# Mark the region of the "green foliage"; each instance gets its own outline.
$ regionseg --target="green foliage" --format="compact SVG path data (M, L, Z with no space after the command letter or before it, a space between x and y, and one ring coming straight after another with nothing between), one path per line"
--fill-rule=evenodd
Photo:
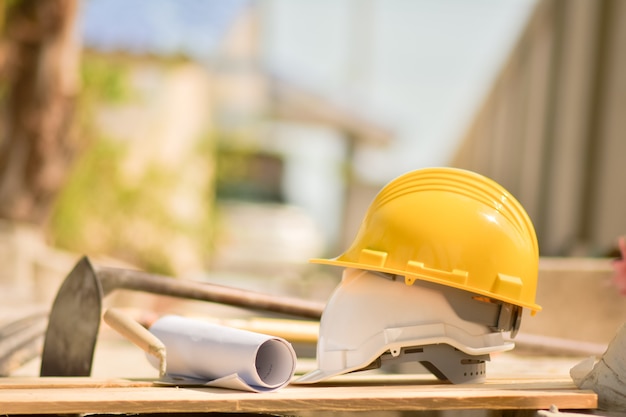
M109 210L124 194L121 190L117 163L123 153L121 146L116 146L110 141L102 140L96 142L79 160L59 197L51 222L51 228L58 246L78 250L82 247L84 252L96 246L103 241L110 240L111 228L104 225L98 225L103 210Z
M104 57L95 55L87 55L82 63L81 70L81 74L83 86L82 97L88 101L93 101L109 103L123 103L129 101L132 97L132 92L129 85L128 74L129 70L128 65L121 62L112 63Z
M80 73L81 79L81 90L78 99L77 114L79 129L84 142L89 143L97 139L100 134L95 126L95 117L98 111L98 107L104 105L123 105L135 100L130 83L130 65L120 60L113 60L94 54L84 54L81 63Z
M7 23L7 17L11 10L15 8L15 7L24 0L4 0L0 2L0 32L4 35L6 29Z
M142 161L131 160L129 152L129 140L106 137L99 131L94 121L100 106L142 106L129 81L131 69L126 63L114 63L97 56L86 56L83 65L83 93L81 97L80 131L85 145L57 201L49 226L53 243L59 247L85 254L111 256L130 262L143 269L168 274L176 274L175 255L177 251L204 259L211 246L213 192L211 180L212 168L204 166L212 164L214 152L210 137L198 138L197 148L185 169L165 167L148 158ZM194 186L204 192L191 202L198 205L189 212L177 213L176 208L181 187L195 181ZM198 166L194 172L200 172L199 179L190 178L186 170ZM183 193L182 200L195 190L187 188ZM127 167L136 168L136 163L141 163L141 169L135 170Z
M125 155L124 146L118 141L100 139L88 150L78 163L60 197L50 226L55 232L57 246L91 254L104 254L126 260L151 271L169 274L176 273L171 261L172 242L180 242L182 237L192 243L189 247L194 247L200 252L207 251L211 244L212 228L209 208L212 202L209 192L205 195L206 215L198 218L172 215L168 201L164 197L177 187L177 175L156 165L149 166L140 177L130 181L119 165Z

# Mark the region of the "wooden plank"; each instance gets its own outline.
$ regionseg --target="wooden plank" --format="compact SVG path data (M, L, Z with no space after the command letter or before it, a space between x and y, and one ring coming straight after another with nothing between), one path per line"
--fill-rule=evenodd
M513 385L516 389L575 390L575 386L569 377L526 376L522 377L498 377L490 378L483 383L477 384L452 385L439 382L432 374L386 374L354 373L335 377L315 385L319 387L340 386L350 386L383 385L387 386L396 385L434 385L456 389L457 387L487 389L495 388L504 389L510 389ZM104 378L82 377L29 377L6 377L0 378L0 390L7 389L36 389L59 388L115 388L148 387L163 386L157 380L138 378Z
M21 389L36 389L59 388L109 388L150 387L155 386L154 380L115 378L111 379L105 378L77 377L6 377L0 379L0 390Z
M592 409L597 407L597 397L594 392L577 390L570 380L533 378L511 379L493 379L484 384L453 385L449 384L433 384L433 379L415 378L347 378L338 378L325 384L310 386L291 385L272 393L250 393L214 388L155 386L115 386L119 384L148 383L144 381L69 379L63 381L43 380L39 389L31 387L37 382L35 378L30 379L30 388L17 387L19 381L5 378L0 380L0 414L131 413L223 412L274 413L290 413L300 411L383 411L465 409L548 409L552 404L562 409Z

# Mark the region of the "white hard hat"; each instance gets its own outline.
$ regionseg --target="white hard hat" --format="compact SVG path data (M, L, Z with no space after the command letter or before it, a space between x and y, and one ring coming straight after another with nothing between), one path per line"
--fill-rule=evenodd
M503 339L503 331L515 332L520 323L521 307L492 300L470 292L426 281L417 281L411 285L406 285L404 277L365 270L346 268L341 282L331 296L321 317L317 353L317 369L300 377L294 383L315 383L340 374L378 367L384 361L418 361L439 378L453 383L480 382L485 379L485 361L490 359L489 353L513 349L514 344Z

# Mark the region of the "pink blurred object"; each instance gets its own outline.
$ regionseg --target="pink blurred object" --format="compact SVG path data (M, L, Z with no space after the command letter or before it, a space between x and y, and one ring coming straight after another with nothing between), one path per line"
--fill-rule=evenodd
M621 257L613 261L613 265L614 271L613 281L621 295L626 295L626 239L622 236L618 241Z

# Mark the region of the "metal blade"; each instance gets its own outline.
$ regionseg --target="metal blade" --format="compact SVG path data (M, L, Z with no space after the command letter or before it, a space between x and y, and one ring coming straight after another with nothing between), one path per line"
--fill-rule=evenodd
M40 374L42 376L90 376L94 352L101 319L103 293L101 285L89 260L85 256L76 265L67 277L58 292L51 310L45 337Z

